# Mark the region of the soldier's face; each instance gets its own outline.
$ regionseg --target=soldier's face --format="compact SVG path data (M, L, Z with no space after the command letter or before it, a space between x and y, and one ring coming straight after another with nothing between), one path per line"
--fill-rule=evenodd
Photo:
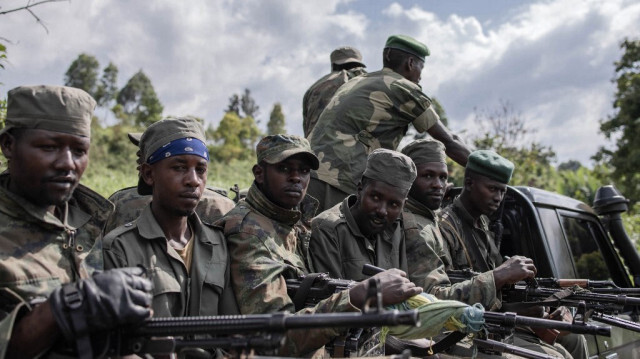
M448 170L446 164L437 162L429 162L416 165L417 171L417 176L408 195L423 204L433 211L439 208L443 199L444 194L448 177Z
M409 68L409 73L407 79L417 84L420 82L421 78L421 74L423 70L424 66L424 61L414 57L410 57Z
M473 212L489 216L497 210L506 192L506 184L501 183L483 176L478 176L478 178L472 179L467 185L468 187L464 189L469 191L469 197Z
M353 216L360 230L365 236L369 236L380 233L391 226L395 222L402 211L406 195L405 191L381 181L367 180L363 187L359 184L357 194L357 202L350 209Z
M34 204L53 210L55 206L62 205L70 199L81 178L89 162L90 138L75 135L39 129L23 129L17 131L15 135L7 134L2 136L1 143L3 152L9 161L10 182L9 189L13 192L29 200Z
M201 157L194 155L181 155L166 158L155 163L153 165L143 164L142 169L143 180L153 188L152 197L152 210L156 216L161 213L171 216L187 216L193 213L200 199L205 188L208 165L207 161Z
M255 180L259 187L268 199L280 207L287 209L292 209L298 206L303 199L306 193L310 178L311 167L306 156L302 154L296 154L276 164L270 164L264 163L262 167L258 165L254 166L254 174Z

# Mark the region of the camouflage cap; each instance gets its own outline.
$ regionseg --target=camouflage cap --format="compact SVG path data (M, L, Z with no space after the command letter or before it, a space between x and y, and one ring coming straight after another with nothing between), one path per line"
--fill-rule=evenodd
M411 187L417 175L416 167L413 161L407 156L401 153L387 149L379 148L370 153L368 157L366 167L363 176L373 180L381 181L398 188L408 191Z
M419 58L424 61L426 56L430 56L430 52L427 46L419 41L409 36L403 35L390 35L386 42L385 48L391 48L400 50L411 54Z
M40 86L20 86L8 91L7 108L5 126L0 133L3 133L13 128L39 129L65 133L85 137L91 137L91 121L96 102L88 93L80 89L71 87L38 85Z
M362 61L362 56L359 50L355 48L346 46L345 47L341 47L334 50L330 55L331 64L341 65L348 63L357 63L365 67L366 67Z
M506 159L494 152L489 150L478 150L471 153L468 158L466 169L467 169L501 183L508 184L511 178L514 168L514 164L510 161Z
M434 139L420 139L411 142L403 148L401 152L411 158L416 165L426 163L437 162L442 163L446 163L445 147L443 143Z
M139 146L140 142L140 139L142 135L142 133L138 132L127 133L128 138L132 144L136 145L134 146Z
M140 163L146 163L148 159L156 150L172 141L183 138L194 138L206 143L205 132L203 126L197 119L188 117L169 117L152 124L143 132L139 140L140 155L139 159ZM142 195L148 195L152 194L152 188L144 182L141 176L138 183L138 193Z
M296 154L306 154L310 161L312 169L317 170L319 166L319 160L311 149L308 140L302 137L294 135L279 134L264 137L257 145L256 150L257 158L257 162L265 161L266 163L273 164L278 163Z

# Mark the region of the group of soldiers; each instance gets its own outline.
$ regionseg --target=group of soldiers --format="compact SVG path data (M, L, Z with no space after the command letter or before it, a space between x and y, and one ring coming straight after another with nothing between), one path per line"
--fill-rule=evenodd
M363 264L373 264L386 270L373 276L380 282L382 305L394 305L423 292L496 310L502 307L500 289L537 274L533 260L519 256L502 259L489 226L489 216L500 207L515 165L492 151L472 151L443 125L418 83L429 48L409 36L390 35L383 50L384 69L367 74L359 52L352 48L339 48L331 54L332 72L314 84L304 96L304 132L307 137L281 134L264 137L257 145L252 186L238 204L206 187L209 157L203 125L191 117L166 118L149 126L141 136L130 136L138 148L138 187L117 192L108 201L78 182L87 166L91 140L90 125L96 102L81 89L52 86L22 86L9 91L5 126L0 134L0 147L8 162L8 170L0 176L0 358L63 355L86 357L97 356L104 333L122 326L138 324L151 316L165 317L296 312L296 306L287 293L286 280L326 271L331 277L355 280L354 285L296 313L303 314L362 311L370 285L362 273ZM288 330L279 354L283 356L323 356L324 346L345 332L340 328ZM587 356L585 338L578 335L562 335L552 344L545 343L530 328L517 328L514 344L566 358ZM448 178L446 155L466 167L462 193L448 206L441 209ZM414 141L396 152L409 124L434 138ZM446 270L469 268L481 274L452 285ZM449 351L451 355L471 356L471 349L462 342ZM567 318L564 307L548 313L542 307L537 316ZM225 355L218 349L211 356Z

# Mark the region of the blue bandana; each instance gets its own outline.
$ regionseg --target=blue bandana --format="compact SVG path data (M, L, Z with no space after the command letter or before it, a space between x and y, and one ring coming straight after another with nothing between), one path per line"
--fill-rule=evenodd
M208 161L209 157L208 149L205 144L201 140L189 137L186 138L176 139L162 146L152 153L147 160L147 164L153 164L163 159L174 156L187 154L190 155L196 155L203 158Z

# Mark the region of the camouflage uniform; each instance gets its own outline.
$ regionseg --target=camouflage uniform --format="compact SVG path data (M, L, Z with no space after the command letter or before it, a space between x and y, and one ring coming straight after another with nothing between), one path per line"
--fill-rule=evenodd
M60 221L57 217L34 206L27 200L13 193L8 190L9 176L6 172L0 176L0 295L0 358L4 357L4 351L9 340L13 323L21 310L28 307L27 302L48 297L52 290L64 284L88 277L95 271L103 269L102 242L97 239L113 206L103 197L82 185L78 185L68 203L66 221ZM18 295L13 296L10 292Z
M120 226L133 221L138 218L146 205L151 202L152 197L149 195L140 195L137 191L137 187L129 187L120 190L112 194L108 199L115 205L115 209L107 222L105 229L106 234ZM221 194L213 188L207 187L204 192L199 203L195 211L203 222L209 224L213 223L233 208L235 204L232 200Z
M425 291L441 299L456 300L468 303L480 303L486 308L490 310L498 309L501 304L499 297L497 296L492 272L485 272L469 280L452 285L445 271L445 266L442 258L446 256L445 247L438 223L434 212L413 198L409 197L405 204L403 218L409 267L410 273L421 273L421 278L413 280L416 285L422 286Z
M315 217L312 222L311 239L309 250L311 261L315 272L328 272L331 277L348 279L360 281L369 277L361 273L364 264L372 264L384 269L397 268L407 272L408 268L404 237L401 219L396 220L392 228L376 235L374 239L368 238L361 233L357 223L351 213L350 208L356 201L356 195L351 195L341 203Z
M503 262L499 252L494 243L493 234L489 228L489 220L487 216L481 215L476 222L463 205L459 197L448 206L442 210L440 222L440 229L444 239L443 243L445 248L443 259L445 269L464 269L469 268L475 271L484 272L490 272ZM513 338L514 345L536 351L567 358L573 358L561 344L550 345L541 341L529 328L518 327ZM495 291L495 281L486 281L486 285L494 287L493 289L487 289L487 293Z
M315 126L321 114L339 87L351 79L366 73L366 70L362 67L358 67L347 70L334 71L322 77L309 88L304 95L303 100L303 126L304 136L307 138Z
M367 155L377 148L385 148L395 150L408 129L408 125L412 123L419 132L424 132L436 124L439 119L431 104L431 100L421 91L421 87L388 68L379 71L358 76L339 88L335 95L321 115L315 128L308 137L312 148L320 160L319 170L312 172L312 181L317 179L345 193L355 193L357 184L365 168ZM324 197L322 193L315 193L310 185L309 194L320 199ZM329 209L337 203L322 203L321 210Z
M246 198L240 201L237 206L222 219L231 257L231 276L236 297L240 299L238 303L242 314L272 313L285 311L294 312L294 305L287 293L285 279L296 278L308 272L304 258L304 249L300 242L299 233L307 230L301 225L302 212L295 210L287 210L274 204L253 184L250 188ZM316 351L335 337L343 333L339 330L328 328L324 329L292 330L287 332L284 345L279 353L286 356L319 355L321 351ZM358 311L350 302L348 290L335 294L312 308L303 309L297 313L320 313Z
M220 229L202 223L196 214L192 214L188 220L194 232L192 265L189 271L178 253L169 245L161 228L151 211L151 206L147 205L138 219L117 228L106 235L103 242L105 269L140 266L147 268L154 284L152 308L156 317L172 317L229 314L238 314L237 307L230 285L230 276L228 254L225 239Z

